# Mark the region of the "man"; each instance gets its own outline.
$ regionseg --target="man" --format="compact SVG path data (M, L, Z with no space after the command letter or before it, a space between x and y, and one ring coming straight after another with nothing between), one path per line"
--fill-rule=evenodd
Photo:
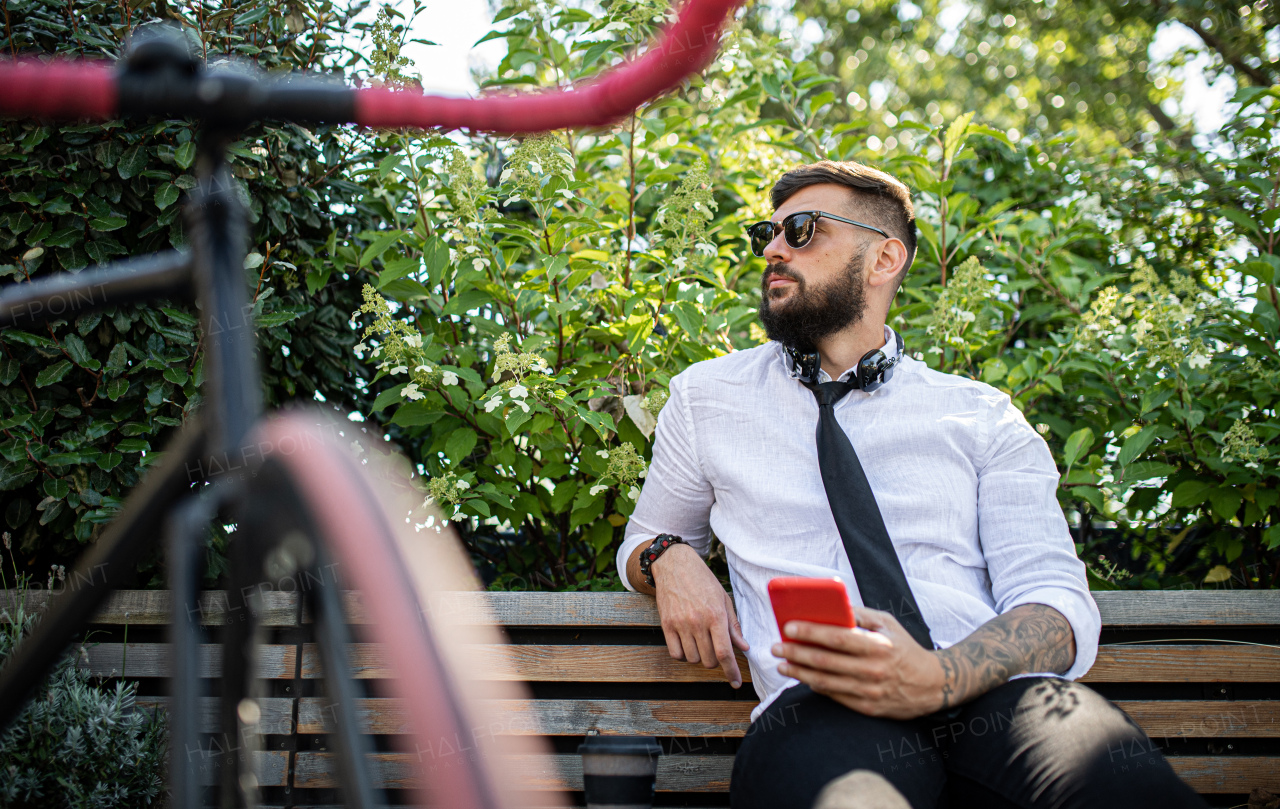
M733 649L745 650L760 703L735 762L730 795L734 809L797 807L824 806L1001 807L1204 806L1136 725L1106 700L1075 682L1095 660L1101 621L1056 497L1058 475L1047 446L1006 395L980 382L937 372L900 351L900 341L884 320L916 250L914 211L907 187L881 171L854 163L823 162L788 171L772 189L773 221L752 226L753 250L766 259L760 316L771 343L693 366L673 379L657 428L652 465L617 559L625 586L655 594L671 657L722 669L735 688L742 680ZM794 620L780 639L765 587L777 576L840 576L848 586L859 628L851 630ZM732 601L704 562L712 531L724 543L733 587ZM893 612L858 606L878 602Z

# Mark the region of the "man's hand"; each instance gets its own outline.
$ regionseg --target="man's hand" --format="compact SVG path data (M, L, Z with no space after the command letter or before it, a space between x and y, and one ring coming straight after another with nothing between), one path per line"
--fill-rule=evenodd
M962 704L1005 682L1014 675L1035 672L1063 673L1073 665L1076 651L1072 626L1058 610L1043 604L1022 604L992 619L962 641L944 650L932 651L922 648L890 613L855 606L857 626L878 632L866 632L801 621L789 622L784 642L773 646L773 654L787 659L778 672L810 685L812 689L866 715L906 720ZM786 641L790 639L820 644L813 647Z
M656 584L657 605L669 653L673 658L703 665L708 668L721 667L729 683L735 688L741 687L742 677L735 655L735 648L745 651L750 647L743 636L731 598L700 556L688 545L678 544L669 548L650 567ZM637 568L632 580L639 583L638 566L639 552L632 556ZM648 591L641 581L638 587Z
M920 646L890 613L861 607L853 607L859 630L803 621L788 621L784 641L772 647L773 655L787 659L778 668L779 673L799 680L819 692L864 715L900 719L911 719L936 711L943 705L944 669L935 653ZM791 640L819 645L808 646Z

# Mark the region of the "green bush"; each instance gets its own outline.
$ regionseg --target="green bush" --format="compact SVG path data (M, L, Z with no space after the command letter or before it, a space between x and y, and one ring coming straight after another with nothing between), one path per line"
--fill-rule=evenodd
M0 805L14 809L98 809L151 806L164 802L163 774L167 747L166 726L160 713L153 716L135 708L137 684L118 681L109 687L92 683L88 672L77 668L74 651L62 659L22 713L0 735ZM0 612L0 667L6 661L18 641L37 627L38 616L27 612L24 603L28 579L19 576L17 589L2 591L13 600ZM7 587L4 577L0 575L0 587ZM11 537L4 533L6 546Z
M865 120L850 120L819 60L794 59L795 43L771 35L750 13L725 36L720 56L702 75L611 128L507 140L475 135L464 142L394 133L367 137L361 158L367 195L387 201L386 224L337 246L335 265L368 279L360 351L377 368L375 413L389 412L392 433L417 456L430 498L444 505L497 586L617 587L608 569L646 466L653 422L670 377L694 362L761 342L755 318L761 262L747 251L741 224L769 215L767 189L789 165L823 158L863 160L896 172L916 188L922 247L890 318L916 356L939 369L981 379L1007 392L1050 443L1063 474L1062 503L1097 587L1276 586L1280 526L1276 460L1277 218L1277 90L1246 88L1236 117L1202 153L1182 141L1108 150L1079 149L1079 133L1030 137L985 126L970 113L948 120L899 109L888 146ZM617 59L662 21L663 3L617 0L596 15L571 2L509 1L497 15L509 49L488 87L561 85L587 77ZM409 68L400 59L381 76L402 83ZM404 30L385 15L382 36Z
M113 516L175 429L200 407L204 365L195 307L157 301L0 333L0 516L15 536L20 559L31 569L71 562ZM258 327L268 406L297 397L326 399L349 410L360 407L363 371L352 355L348 314L359 302L359 285L340 275L330 277L325 247L332 233L367 229L370 218L355 186L342 175L349 155L340 127L256 126L230 147L232 171L241 197L250 210L252 252L245 267ZM194 186L195 129L188 120L52 126L36 121L0 121L0 252L0 284L80 270L100 262L186 245L180 213L184 192ZM340 54L329 43L349 23L349 14L324 1L268 5L57 3L40 0L13 0L6 4L3 53L115 58L128 34L144 25L174 24L184 32L196 53L212 62L231 56L255 60L262 69L312 69L333 64ZM140 584L156 573L153 559L147 559ZM213 554L209 581L220 572L220 553Z

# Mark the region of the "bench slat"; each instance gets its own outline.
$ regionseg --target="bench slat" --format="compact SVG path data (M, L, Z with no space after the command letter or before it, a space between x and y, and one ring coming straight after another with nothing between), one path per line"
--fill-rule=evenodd
M257 699L261 712L261 718L259 722L259 732L263 734L282 735L293 735L293 699L289 697L271 697ZM202 697L199 701L199 717L197 725L200 733L218 733L222 728L219 714L220 702L217 697ZM136 698L136 706L149 710L163 710L168 711L171 698L166 696L145 696Z
M749 725L754 700L617 700L529 699L490 701L491 715L504 717L502 726L485 729L485 733L504 735L582 736L593 730L606 735L651 735L667 737L742 737ZM1115 702L1152 738L1280 738L1280 701L1138 701ZM409 730L408 719L396 698L359 699L358 710L364 732L376 735L406 734ZM327 699L308 697L299 700L297 734L330 734L336 729ZM292 697L260 698L261 733L286 735L292 732ZM201 698L200 732L213 733L220 729L217 698ZM137 697L138 707L168 709L169 697Z
M1098 605L1104 627L1151 626L1280 625L1280 590L1258 591L1199 591L1095 591L1091 593ZM634 593L572 593L488 593L488 600L499 623L511 626L659 626L657 612L652 597Z
M252 755L255 763L254 770L259 786L268 787L288 787L288 769L289 755L288 751L253 751ZM213 786L219 784L220 761L217 757L211 756L198 761L196 765L196 776L202 786Z
M1112 682L1280 682L1280 649L1248 645L1151 645L1107 645L1100 647L1096 662L1081 681L1087 683Z
M474 646L485 679L544 682L724 682L721 671L672 659L664 646L556 645L531 644L502 646ZM1188 645L1104 646L1083 682L1280 682L1280 650L1260 646ZM168 643L129 643L126 662L123 643L87 644L80 660L94 676L169 677L170 666ZM373 644L351 644L350 651L355 678L382 679L394 677L380 648ZM263 645L261 653L261 676L266 679L292 679L297 648L291 645ZM221 647L216 644L201 645L201 676L221 677ZM317 646L305 644L302 665L303 678L316 679L323 676ZM746 683L752 679L744 657L739 653L739 665Z
M593 730L612 735L701 736L742 737L745 733L756 701L708 700L689 700L526 700L492 700L490 715L503 717L503 725L482 731L502 735L538 735L581 736ZM361 699L358 710L367 733L398 734L408 730L407 718L396 698ZM333 733L336 726L324 700L304 697L299 704L298 732L305 734Z
M169 643L129 643L126 656L125 644L117 643L85 644L79 658L79 665L95 677L126 677L136 679L169 677L172 667ZM259 653L259 673L263 679L293 679L296 661L296 647L291 645L263 645ZM218 678L222 676L222 646L217 644L201 644L199 651L199 674L205 678Z
M1175 771L1195 790L1202 793L1246 793L1258 786L1270 789L1280 788L1280 758L1259 756L1172 756L1167 759ZM657 788L659 792L726 792L729 786L733 757L728 755L679 755L661 756L658 767ZM515 774L528 790L582 790L581 758L570 753L538 756L511 756L500 765ZM335 757L332 753L298 752L295 765L295 786L302 788L333 788L337 786ZM394 788L412 788L417 785L412 768L419 757L413 754L381 753L375 755L379 768L379 786ZM448 752L421 754L429 766L449 766L449 759L459 752L451 747Z
M1280 700L1248 701L1173 701L1115 701L1151 738L1275 738L1280 737Z
M432 598L432 611L455 619L477 613L479 605L487 605L499 623L511 626L630 626L653 627L659 624L653 598L641 594L617 592L574 593L530 592L503 592L483 593L453 592ZM1260 591L1233 590L1229 591L1190 590L1186 591L1093 591L1105 627L1174 626L1196 627L1280 625L1280 590ZM168 623L171 600L169 591L116 591L96 617L95 623L106 625L162 625ZM265 627L296 626L298 593L276 590L260 592ZM202 595L202 619L205 624L222 624L227 614L225 591L208 591ZM367 621L358 599L350 592L343 594L351 622L359 625ZM33 608L47 603L48 591L29 591L26 602ZM14 591L0 591L0 605L11 603Z

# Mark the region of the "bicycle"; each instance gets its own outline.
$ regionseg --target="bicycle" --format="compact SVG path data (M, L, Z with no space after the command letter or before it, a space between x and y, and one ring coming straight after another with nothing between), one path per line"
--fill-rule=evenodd
M424 613L423 583L412 580L389 519L357 462L322 437L305 415L263 419L253 328L241 267L247 251L246 217L234 194L225 149L250 122L265 119L306 123L353 123L374 128L470 128L513 133L608 124L680 81L714 57L720 26L739 0L691 0L654 48L582 89L476 99L451 99L295 77L267 80L236 69L205 69L180 40L162 33L134 38L118 70L103 64L18 62L0 65L0 115L107 120L120 116L175 115L201 120L195 165L197 182L184 205L190 252L172 252L0 289L0 328L37 323L126 303L173 297L199 303L206 350L206 403L165 448L163 458L128 498L119 516L79 561L73 579L88 583L54 598L36 631L22 641L0 673L0 729L5 726L157 535L164 535L173 599L171 627L170 784L174 807L198 807L201 790L191 760L181 753L199 745L199 586L204 533L215 516L226 515L239 526L229 550L229 593L252 593L269 570L312 574L338 563L349 573L371 619L372 640L383 645L400 677L392 681L418 740L465 734L469 707L438 641L439 629ZM338 772L346 804L364 809L378 804L368 756L372 751L355 713L358 694L347 655L348 631L337 587L306 589L300 602L310 609L336 728ZM254 695L253 655L260 635L249 594L247 620L222 626L223 682L219 713L223 731L254 738L248 711ZM492 809L513 805L484 758L421 780L435 798L459 809ZM226 807L257 804L253 773L230 751L221 759L221 804ZM207 473L237 457L252 471L252 488Z

